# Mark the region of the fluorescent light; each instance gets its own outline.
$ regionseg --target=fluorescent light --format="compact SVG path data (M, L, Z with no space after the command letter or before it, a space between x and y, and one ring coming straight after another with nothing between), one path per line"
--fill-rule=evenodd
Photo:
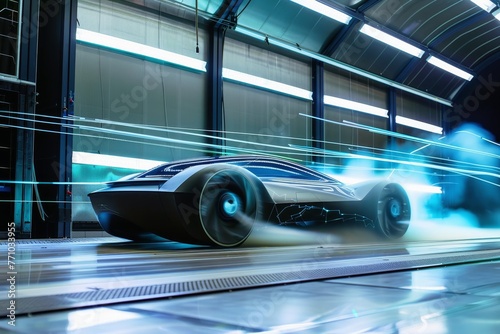
M281 93L289 95L307 100L312 100L312 92L310 91L293 86L270 80L256 76L233 70L225 68L223 68L222 73L222 77L228 80L246 84L257 87L266 89L272 91Z
M491 12L496 6L494 3L488 0L471 0L471 1L484 10L488 12Z
M85 152L74 151L72 155L72 163L76 164L95 165L100 166L115 167L132 169L137 170L148 170L159 165L164 163L163 161L159 161L126 157L102 154L89 153Z
M204 61L182 55L142 44L115 37L83 29L78 28L76 34L76 40L85 43L97 46L105 47L111 49L125 52L158 60L203 72L206 72L206 62Z
M458 68L450 64L443 61L438 58L433 56L429 56L427 60L427 62L444 70L450 73L460 77L470 82L473 77L473 75Z
M500 9L498 9L496 10L491 14L498 20L500 20Z
M423 122L415 120L401 116L396 116L396 123L399 124L431 132L439 134L442 134L443 129L440 127Z
M416 57L420 58L424 55L425 51L418 48L391 35L373 27L367 24L363 24L362 28L359 31L369 36L382 42L398 49Z
M344 99L326 95L324 97L324 103L328 105L333 106L354 110L361 112L367 113L378 116L388 118L388 110L386 109L376 107L366 104Z
M375 81L410 93L441 104L452 107L453 103L449 100L445 99L414 88L397 82L361 69L356 67L336 60L327 56L303 48L299 48L294 44L270 37L268 37L268 40L271 44L296 53L303 55L312 59L315 59L333 66ZM266 36L253 30L244 27L239 24L235 29L235 31L258 40L263 41Z
M314 0L289 0L296 3L302 6L314 11L331 18L335 20L344 24L349 24L352 17L324 4Z

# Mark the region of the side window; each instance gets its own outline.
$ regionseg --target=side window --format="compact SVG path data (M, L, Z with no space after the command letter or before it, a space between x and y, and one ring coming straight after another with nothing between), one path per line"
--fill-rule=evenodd
M266 177L289 178L303 178L300 174L296 173L294 173L282 169L265 166L248 166L250 167L245 166L245 168L254 174L259 177Z
M277 163L264 163L260 165L244 165L245 168L254 174L259 177L291 178L295 179L308 180L322 180L324 179L315 174L306 172L306 171L296 167Z

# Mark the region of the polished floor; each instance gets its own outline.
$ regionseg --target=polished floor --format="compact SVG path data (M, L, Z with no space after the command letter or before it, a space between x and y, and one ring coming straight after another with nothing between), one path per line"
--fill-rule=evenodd
M174 243L134 244L111 237L45 240L18 240L15 247L15 271L3 266L1 272L16 280L0 284L0 332L29 333L327 333L500 333L500 238L490 238L419 242L409 241L394 243L336 243L326 237L318 243L302 245L248 246L232 249L217 249L191 246ZM0 242L1 253L8 249L7 242ZM16 304L14 313L7 309L13 300ZM15 298L8 297L9 292L15 292Z

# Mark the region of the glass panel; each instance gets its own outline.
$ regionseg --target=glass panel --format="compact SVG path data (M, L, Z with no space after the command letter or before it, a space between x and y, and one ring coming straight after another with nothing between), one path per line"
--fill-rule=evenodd
M303 161L307 161L308 153L293 148L289 145L309 146L311 136L310 132L311 124L310 119L298 115L302 113L310 115L311 111L311 105L310 101L304 101L235 84L224 82L224 116L228 151L244 153L266 153L296 158Z
M6 0L0 1L0 73L3 74L17 77L19 45L19 31L20 5L20 1Z
M224 45L224 67L229 69L238 71L304 89L311 90L311 69L309 63L298 61L289 57L272 52L268 50L247 44L242 42L227 38Z
M157 64L113 53L78 45L77 50L76 73L76 89L78 101L75 105L75 115L100 120L101 123L83 122L76 123L80 126L75 130L74 147L75 151L140 158L163 161L175 160L199 155L197 145L182 146L184 149L176 149L179 140L202 143L204 138L197 136L193 129L204 129L205 125L204 107L205 101L205 88L203 75Z

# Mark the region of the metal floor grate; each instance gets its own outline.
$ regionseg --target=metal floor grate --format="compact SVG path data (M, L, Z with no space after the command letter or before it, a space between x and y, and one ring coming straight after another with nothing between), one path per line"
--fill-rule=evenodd
M112 237L96 237L94 238L66 238L44 239L16 239L16 245L38 245L57 244L80 243L99 243L118 242L122 242L125 240ZM8 246L8 241L4 240L0 240L0 246Z
M21 298L16 299L17 315L111 304L199 294L213 292L218 292L267 286L337 278L349 276L370 274L440 266L500 259L500 249L486 250L425 255L401 255L379 258L360 259L363 264L352 264L346 265L335 260L328 261L321 263L321 268L293 270L286 272L266 273L241 276L188 281L120 288L92 290L83 292ZM6 315L6 309L2 308L0 312L2 316ZM2 300L2 304L7 301Z

